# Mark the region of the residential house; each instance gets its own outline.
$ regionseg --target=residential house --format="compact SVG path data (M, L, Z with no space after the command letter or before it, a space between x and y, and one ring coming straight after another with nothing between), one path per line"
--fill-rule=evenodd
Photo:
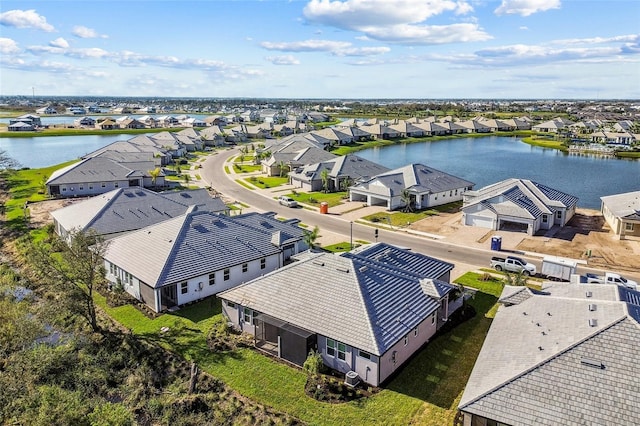
M217 125L212 125L199 131L200 136L205 146L222 146L226 143L224 131Z
M401 120L398 123L389 125L388 127L393 130L399 133L400 137L406 138L407 137L422 137L426 135L426 133L424 129L417 126L413 123L411 123Z
M554 226L564 227L575 214L578 198L574 196L529 180L512 178L485 187L474 191L467 191L464 195L462 211L462 224L469 226L474 226L496 230L505 229L517 231L524 231L529 235L533 235L539 231L545 231L550 229Z
M571 121L558 117L557 118L541 123L532 126L531 130L538 132L557 133L561 130L574 124L575 123Z
M415 163L399 168L381 173L350 187L350 201L363 201L368 205L383 205L389 210L394 210L406 206L408 201L413 209L423 209L462 200L463 194L467 191L472 189L473 183L422 164Z
M618 145L629 145L635 142L636 138L633 134L626 132L594 131L590 136L591 142L596 143L600 143Z
M143 122L136 119L131 118L127 118L119 122L119 124L120 128L125 129L142 129L146 128L146 124Z
M499 306L465 388L458 407L463 414L463 425L551 425L595 424L640 425L640 377L637 373L637 361L640 357L640 292L613 285L591 284L554 284L544 286L542 293L523 287L505 286L499 301Z
M53 107L51 106L48 106L44 107L36 109L36 113L40 115L55 115L57 114L57 110Z
M329 140L331 145L341 145L348 144L353 142L353 138L352 134L341 131L341 129L332 127L328 127L320 130L314 130L310 132L310 133L321 137L325 139Z
M491 132L491 127L477 120L466 120L457 122L458 126L460 126L466 129L466 133L487 133Z
M8 131L18 132L19 131L35 131L36 129L34 125L26 122L21 121L17 121L8 125Z
M21 122L25 123L30 124L35 128L40 127L42 127L42 125L40 116L32 114L25 114L9 120L9 125Z
M261 161L262 167L262 172L270 176L278 176L302 166L319 162L337 157L337 156L324 150L324 145L308 135L293 135L266 144L264 151L268 151L272 154L266 159Z
M96 156L86 158L78 162L55 171L45 183L47 194L56 197L72 197L91 196L105 193L118 188L139 187L164 186L164 176L157 177L154 184L150 171L156 168L155 163L148 161L137 163L121 163L108 158Z
M615 236L621 239L633 239L640 240L640 191L631 192L601 197L601 211L605 220L611 229Z
M372 135L376 139L384 139L382 140L401 138L401 133L394 129L386 125L382 124L366 124L362 126L361 125L360 129Z
M77 127L91 127L91 128L95 127L96 121L96 120L90 117L86 116L85 116L78 119L74 120L74 126Z
M138 121L142 122L144 124L146 128L155 128L159 127L159 122L155 117L148 115L143 115L138 118Z
M159 193L143 188L121 188L81 201L51 212L55 231L58 235L65 239L74 231L85 231L92 230L107 239L161 222L185 214L189 206L197 206L199 211L208 211L221 214L227 214L229 210L220 198L212 198L205 189Z
M453 122L439 122L423 121L418 123L414 123L413 125L423 130L425 136L439 136L448 135L454 133L466 133L468 129Z
M137 144L129 141L117 141L105 146L80 158L84 158L94 157L104 152L110 152L108 151L123 153L123 154L130 153L147 153L152 155L156 166L169 164L172 160L172 156L161 148L156 148L158 147L142 144Z
M350 154L331 158L323 161L307 165L293 170L289 173L290 183L296 187L300 188L304 191L311 192L324 190L323 171L326 170L327 176L326 188L329 192L342 191L359 182L365 181L376 175L390 170L383 166L352 154Z
M283 266L292 255L308 249L303 240L303 230L296 221L283 222L276 219L274 214L263 214L253 213L231 217L200 210L192 205L185 214L127 234L111 239L104 257L107 280L114 285L122 285L124 290L144 303L156 313L173 307L196 301L234 287Z
M102 130L111 130L118 129L120 128L119 123L117 123L114 119L110 118L106 118L104 119L96 122L95 127Z
M219 294L224 315L235 328L252 335L256 346L292 363L302 366L310 350L317 350L325 365L343 373L353 371L366 383L377 386L384 382L432 338L438 329L462 303L454 287L443 280L448 278L453 265L418 253L381 243L377 243L349 253L337 254L307 252L297 257L298 261L278 270Z

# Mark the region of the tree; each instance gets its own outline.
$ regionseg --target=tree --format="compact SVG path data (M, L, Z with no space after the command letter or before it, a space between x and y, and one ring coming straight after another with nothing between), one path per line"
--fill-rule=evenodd
M245 146L244 146L240 148L240 162L243 162L244 160L244 158L248 151L248 148Z
M313 250L316 241L319 236L319 229L316 225L312 231L306 230L304 230L303 240L305 243L309 248L309 249Z
M151 177L152 179L152 183L155 187L157 179L161 172L161 168L157 167L153 170L148 171L148 173Z
M56 237L51 245L42 242L34 243L30 253L34 266L42 281L51 285L63 302L67 304L70 311L86 320L88 324L94 332L100 331L93 295L94 290L99 283L103 281L105 274L103 263L103 258L108 246L108 242L93 230L85 231L75 230L70 233L68 242Z
M402 200L404 204L403 211L406 212L412 212L413 210L412 202L411 197L411 192L407 189L406 188L402 190L401 195L401 200Z
M20 167L20 163L11 157L9 155L5 150L0 149L0 170L13 169Z
M282 160L281 159L278 163L279 170L280 174L280 177L284 177L283 176L285 172L285 169L288 168L287 164Z
M347 193L346 196L349 197L349 188L353 185L353 181L348 175L347 177L340 181L340 186L341 190Z
M184 174L183 177L184 182L187 184L189 183L191 179L189 174Z
M323 190L324 194L328 192L329 182L329 171L325 168L321 171L320 175L322 182Z
M504 281L503 281L505 285L516 286L525 286L527 283L527 276L522 272L526 271L523 269L516 273L511 273L505 270L504 272L505 276Z

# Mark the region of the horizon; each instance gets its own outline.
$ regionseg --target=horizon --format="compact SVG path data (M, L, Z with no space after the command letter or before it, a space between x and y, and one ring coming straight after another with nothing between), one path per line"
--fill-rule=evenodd
M57 1L53 2L6 0L1 13L0 62L2 73L0 96L84 96L255 99L535 99L616 100L640 99L640 40L637 18L640 14L640 3L626 0L591 0L588 8L579 0L508 0L480 2L476 0L404 0L400 3L382 0L226 1L164 1L149 7L149 1Z

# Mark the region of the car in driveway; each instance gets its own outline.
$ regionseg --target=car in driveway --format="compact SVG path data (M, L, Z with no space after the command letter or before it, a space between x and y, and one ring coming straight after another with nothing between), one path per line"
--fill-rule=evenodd
M278 201L281 205L293 208L298 206L298 205L297 201L287 196L279 196Z

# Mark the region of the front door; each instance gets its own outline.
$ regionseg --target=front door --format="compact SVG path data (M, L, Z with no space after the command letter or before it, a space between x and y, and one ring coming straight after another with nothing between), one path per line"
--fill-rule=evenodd
M167 286L163 287L161 291L161 302L162 308L170 308L177 305L177 284Z

